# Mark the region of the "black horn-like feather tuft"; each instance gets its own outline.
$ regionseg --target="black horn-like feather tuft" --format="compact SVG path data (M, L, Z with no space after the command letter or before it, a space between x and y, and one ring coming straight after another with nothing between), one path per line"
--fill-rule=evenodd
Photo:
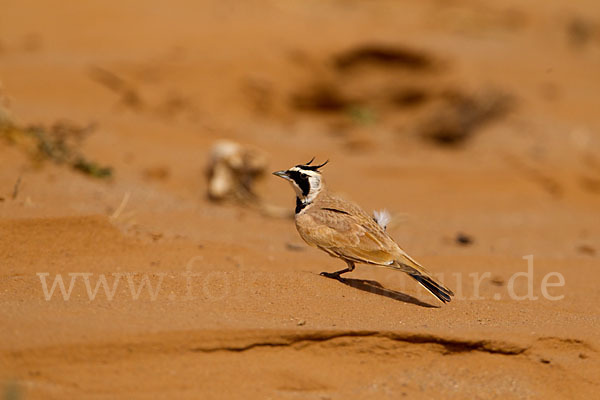
M330 160L328 160L323 163L319 165L311 165L313 166L309 165L314 161L315 157L314 157L307 163L302 165L296 165L296 167L303 169L314 171L318 171L319 169L320 168L326 165L329 161Z

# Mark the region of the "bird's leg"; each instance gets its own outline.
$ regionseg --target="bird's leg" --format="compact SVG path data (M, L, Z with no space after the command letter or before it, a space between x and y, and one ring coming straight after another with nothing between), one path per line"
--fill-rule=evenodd
M345 260L343 260L347 263L348 267L344 269L331 273L327 272L323 272L319 275L334 279L338 280L342 279L341 276L342 274L353 271L355 269L355 265L353 261Z

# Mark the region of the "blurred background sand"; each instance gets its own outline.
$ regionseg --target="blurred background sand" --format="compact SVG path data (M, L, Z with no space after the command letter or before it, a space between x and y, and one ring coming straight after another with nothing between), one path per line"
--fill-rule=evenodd
M600 237L600 7L596 1L341 1L173 1L83 2L4 0L0 10L0 380L6 398L401 398L594 398L600 381L598 292ZM211 147L223 138L251 148L264 156L264 173L251 189L267 205L293 209L293 191L270 173L311 159L331 161L323 170L329 187L371 210L387 208L395 217L388 231L412 255L441 277L458 294L453 302L441 307L422 288L389 271L361 265L345 285L317 274L341 268L340 262L302 244L291 219L268 217L238 198L210 201L206 173ZM57 293L46 301L39 273L47 273L48 286L57 274L86 273L93 288L100 274L121 279L110 301L101 290L92 301L79 274L68 302ZM526 255L534 255L533 301L510 298L509 283L515 273L527 271ZM544 275L560 271L565 285L548 289L562 300L547 300L540 289ZM157 291L154 299L144 286L135 300L129 285L141 285L144 275ZM515 280L515 294L528 294L527 278ZM198 274L186 282L185 271Z

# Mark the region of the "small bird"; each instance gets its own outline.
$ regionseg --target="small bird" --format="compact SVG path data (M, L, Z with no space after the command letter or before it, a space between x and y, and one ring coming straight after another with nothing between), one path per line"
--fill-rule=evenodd
M358 205L332 195L327 190L320 169L328 162L318 165L311 165L315 157L310 161L285 170L273 172L273 174L289 181L296 193L295 224L300 235L305 242L324 251L333 257L340 258L346 262L347 268L331 273L323 271L320 275L342 281L341 275L354 270L356 263L370 264L389 268L407 273L443 303L449 302L454 294L451 290L435 280L427 270L402 250L384 229L390 218L386 211L372 217L363 211Z

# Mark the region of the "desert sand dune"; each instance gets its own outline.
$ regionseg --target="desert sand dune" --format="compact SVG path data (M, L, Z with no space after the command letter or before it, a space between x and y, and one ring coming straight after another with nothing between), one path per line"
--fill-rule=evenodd
M72 3L5 0L0 15L0 362L0 392L8 399L89 398L495 398L510 399L595 398L600 385L600 290L600 117L597 111L600 88L600 8L594 1L518 2L319 2L137 1L113 3L94 1ZM343 263L303 244L290 217L278 211L295 208L291 190L270 173L313 158L331 161L322 169L330 188L370 210L388 209L394 217L387 232L457 294L444 306L402 273L361 265L342 282L323 278L319 272L341 270ZM258 174L244 197L208 198L207 169L213 144L224 139L260 150L263 175Z

